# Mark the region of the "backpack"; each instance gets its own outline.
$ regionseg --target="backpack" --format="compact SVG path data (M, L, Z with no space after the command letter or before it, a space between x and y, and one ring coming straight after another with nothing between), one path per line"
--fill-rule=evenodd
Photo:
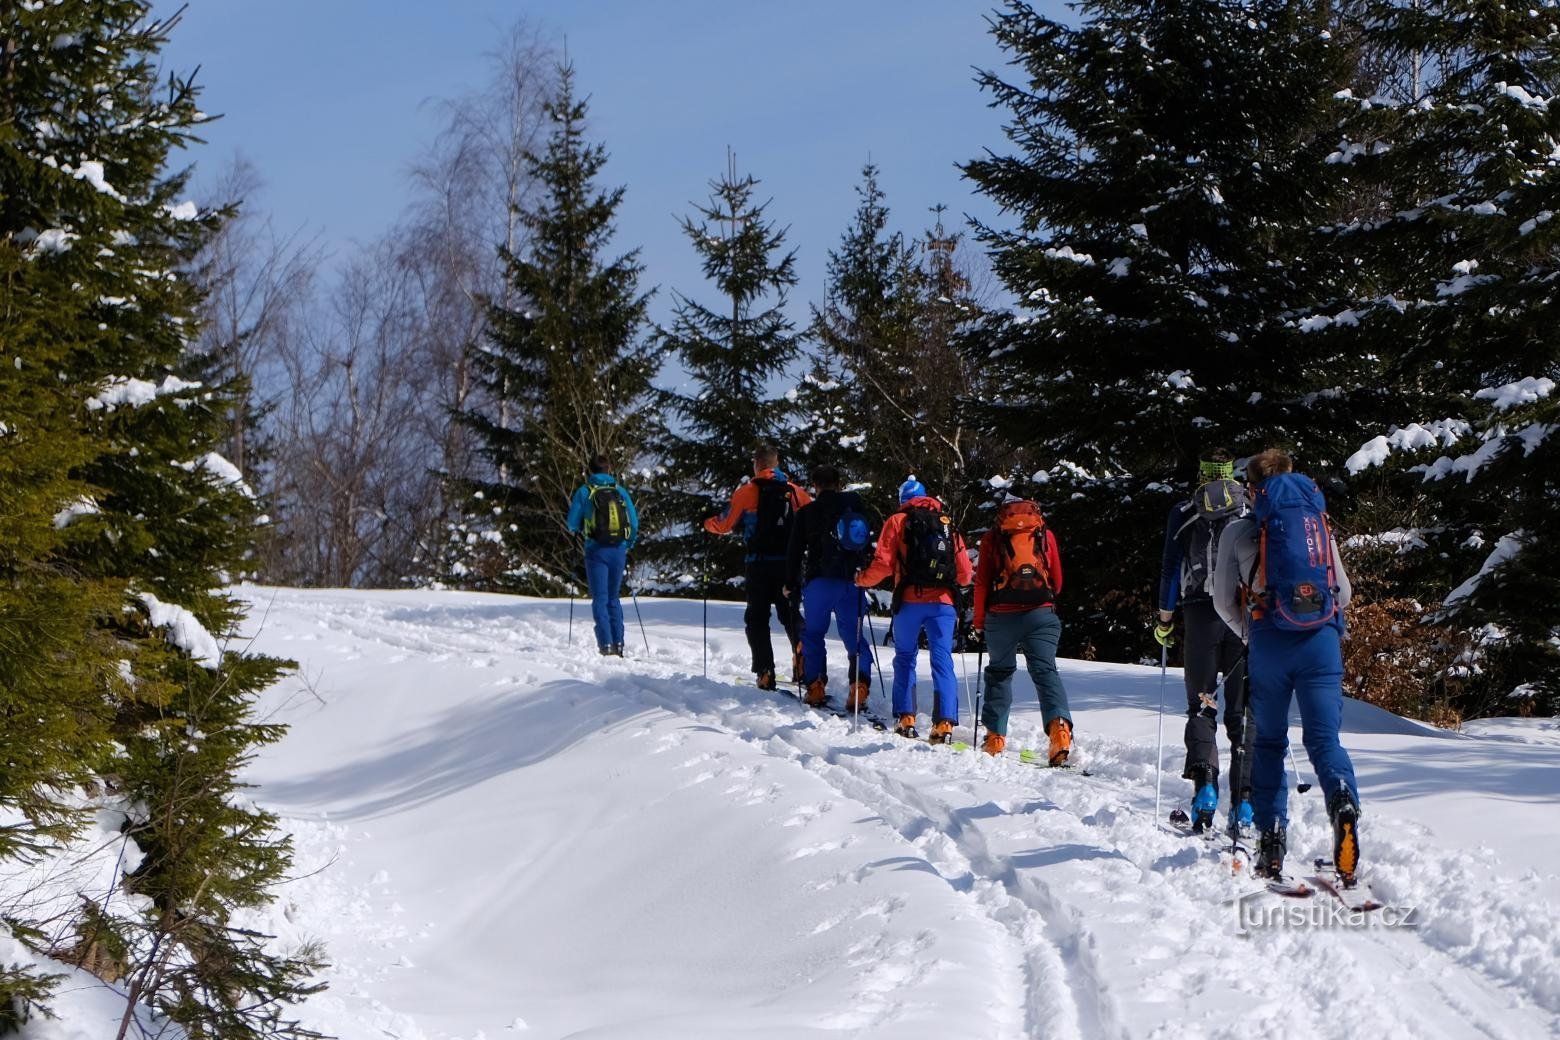
M1047 529L1039 506L1030 500L1006 503L998 510L995 542L997 567L988 603L1039 606L1051 605L1055 599L1045 551Z
M1301 474L1277 474L1266 479L1258 490L1252 515L1259 526L1259 549L1250 587L1262 589L1253 603L1252 619L1265 618L1276 628L1291 631L1310 631L1334 621L1340 611L1335 598L1336 578L1333 567L1333 547L1324 497L1314 481Z
M594 485L590 492L591 513L587 519L586 534L599 545L610 547L620 545L628 535L629 524L625 500L617 484Z
M1244 489L1236 480L1218 479L1204 484L1195 491L1188 505L1192 514L1176 533L1183 551L1181 587L1185 598L1211 597L1213 593L1213 575L1220 538L1229 521L1244 514Z
M826 519L815 534L813 544L809 547L815 575L834 578L849 578L860 568L871 545L871 526L866 517L849 502L844 502L831 523Z
M794 507L791 485L788 481L764 478L753 480L758 488L758 502L754 524L748 535L747 542L749 553L755 557L783 558L787 555Z
M940 509L928 507L908 507L904 511L900 589L913 585L922 588L953 588L956 583L956 561L955 534L950 517Z

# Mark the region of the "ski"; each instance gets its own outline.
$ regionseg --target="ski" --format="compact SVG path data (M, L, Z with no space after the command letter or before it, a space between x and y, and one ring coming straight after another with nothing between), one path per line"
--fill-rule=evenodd
M1075 775L1091 777L1095 774L1085 768L1081 768L1070 762L1065 762L1057 766L1050 766L1046 755L1034 749L1026 748L1008 748L1002 754L1007 757L1016 753L1019 762L1040 768L1052 768L1072 771ZM962 752L976 750L974 746L964 741L952 741L947 744L952 750Z
M875 713L865 710L854 712L848 708L830 702L826 702L814 709L847 721L851 721L857 718L867 723L876 731L883 732L892 728L892 724Z
M1369 885L1358 881L1352 886L1346 886L1335 875L1330 877L1324 872L1324 868L1331 865L1327 860L1318 859L1314 862L1319 874L1308 879L1319 887L1335 897L1352 912L1363 913L1381 909L1385 904L1375 899Z

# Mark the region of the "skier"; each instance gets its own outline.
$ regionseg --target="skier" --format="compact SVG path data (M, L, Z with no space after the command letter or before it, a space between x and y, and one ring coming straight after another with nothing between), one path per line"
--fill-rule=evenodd
M572 496L567 522L568 531L584 536L584 569L591 598L595 632L599 654L623 657L624 623L620 594L628 553L634 547L639 531L639 518L631 496L611 475L608 457L598 454L589 460L586 481Z
M746 543L746 607L744 622L758 688L776 690L775 662L768 618L772 606L785 631L792 651L792 682L801 680L800 620L795 603L784 594L786 564L794 513L812 500L810 495L778 469L779 455L774 447L762 444L752 453L753 477L736 488L725 513L705 519L703 529L715 535L729 534L740 527Z
M788 600L800 589L803 609L802 637L804 700L815 708L827 702L825 638L831 617L836 621L839 638L845 647L849 662L846 710L865 709L870 688L870 646L860 630L866 595L852 581L871 545L871 529L860 497L855 491L842 491L838 468L824 464L813 472L817 498L797 511L789 545L785 593Z
M1252 509L1248 516L1232 521L1221 539L1214 577L1214 604L1220 616L1249 642L1250 705L1255 727L1251 782L1255 824L1261 833L1255 871L1262 876L1280 879L1285 851L1287 788L1284 774L1288 709L1292 696L1299 702L1305 748L1323 789L1334 832L1334 868L1346 886L1354 884L1359 858L1357 823L1360 812L1353 763L1341 744L1343 609L1352 597L1350 583L1329 528L1322 493L1311 478L1292 472L1291 457L1276 448L1251 457L1246 466Z
M991 660L984 672L988 690L981 715L987 732L981 750L995 756L1005 749L1017 650L1021 647L1041 703L1043 723L1049 738L1048 762L1053 766L1065 765L1071 753L1073 729L1066 692L1054 662L1062 628L1054 606L1064 578L1056 538L1045 523L1037 502L1010 497L998 510L995 524L981 539L974 588L973 630L983 634Z
M1199 462L1200 485L1189 499L1170 508L1165 530L1154 637L1166 649L1174 643L1172 623L1178 602L1182 610L1185 635L1184 676L1187 705L1183 778L1193 781L1193 830L1199 833L1211 826L1218 803L1219 762L1216 731L1218 675L1224 675L1224 724L1232 751L1228 781L1232 826L1246 832L1254 825L1250 797L1250 754L1254 731L1247 723L1245 653L1241 638L1220 618L1212 602L1213 577L1221 535L1228 524L1246 513L1245 489L1234 479L1233 455L1221 447L1205 452Z
M873 558L856 577L856 585L868 589L892 577L894 590L894 672L892 704L898 723L894 732L905 737L916 737L914 686L920 633L925 629L931 661L935 696L930 743L947 743L958 718L958 691L952 656L952 646L956 616L954 590L972 583L972 568L962 536L955 530L940 501L927 495L925 487L911 475L899 488L900 510L886 519Z

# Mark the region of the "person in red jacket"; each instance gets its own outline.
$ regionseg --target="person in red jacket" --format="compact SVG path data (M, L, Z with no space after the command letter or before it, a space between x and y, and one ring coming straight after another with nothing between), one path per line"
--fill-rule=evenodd
M957 619L954 590L973 581L973 570L964 542L938 500L927 495L924 486L912 476L900 487L901 510L886 518L873 559L856 577L856 585L869 589L892 577L894 592L894 675L892 695L893 712L898 719L896 734L915 737L916 706L913 686L916 670L920 633L926 632L931 663L935 696L932 728L928 738L931 743L947 743L958 718L958 689L951 651Z
M1018 648L1022 646L1028 670L1040 699L1044 726L1050 739L1049 761L1052 766L1064 765L1072 749L1072 724L1066 693L1054 662L1062 628L1054 606L1062 588L1063 572L1055 536L1045 524L1039 506L1032 501L1012 500L1000 507L995 524L983 537L979 547L979 567L975 579L972 628L984 634L991 662L985 669L987 692L982 711L982 723L988 732L981 749L995 756L1005 748Z
M735 489L725 513L704 520L703 527L710 534L723 535L740 529L746 543L746 607L744 622L758 688L776 690L776 669L769 620L771 606L783 626L792 652L792 682L800 681L802 672L801 619L796 604L784 594L788 552L794 513L813 500L806 490L794 483L779 468L778 452L770 445L760 445L752 456L754 475Z

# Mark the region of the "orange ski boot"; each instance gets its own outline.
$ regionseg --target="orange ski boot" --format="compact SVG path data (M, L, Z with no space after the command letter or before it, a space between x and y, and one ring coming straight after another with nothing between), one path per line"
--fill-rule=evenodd
M1066 765L1070 756L1072 744L1072 724L1067 718L1056 718L1048 725L1048 732L1050 740L1048 761L1050 766L1055 767Z

